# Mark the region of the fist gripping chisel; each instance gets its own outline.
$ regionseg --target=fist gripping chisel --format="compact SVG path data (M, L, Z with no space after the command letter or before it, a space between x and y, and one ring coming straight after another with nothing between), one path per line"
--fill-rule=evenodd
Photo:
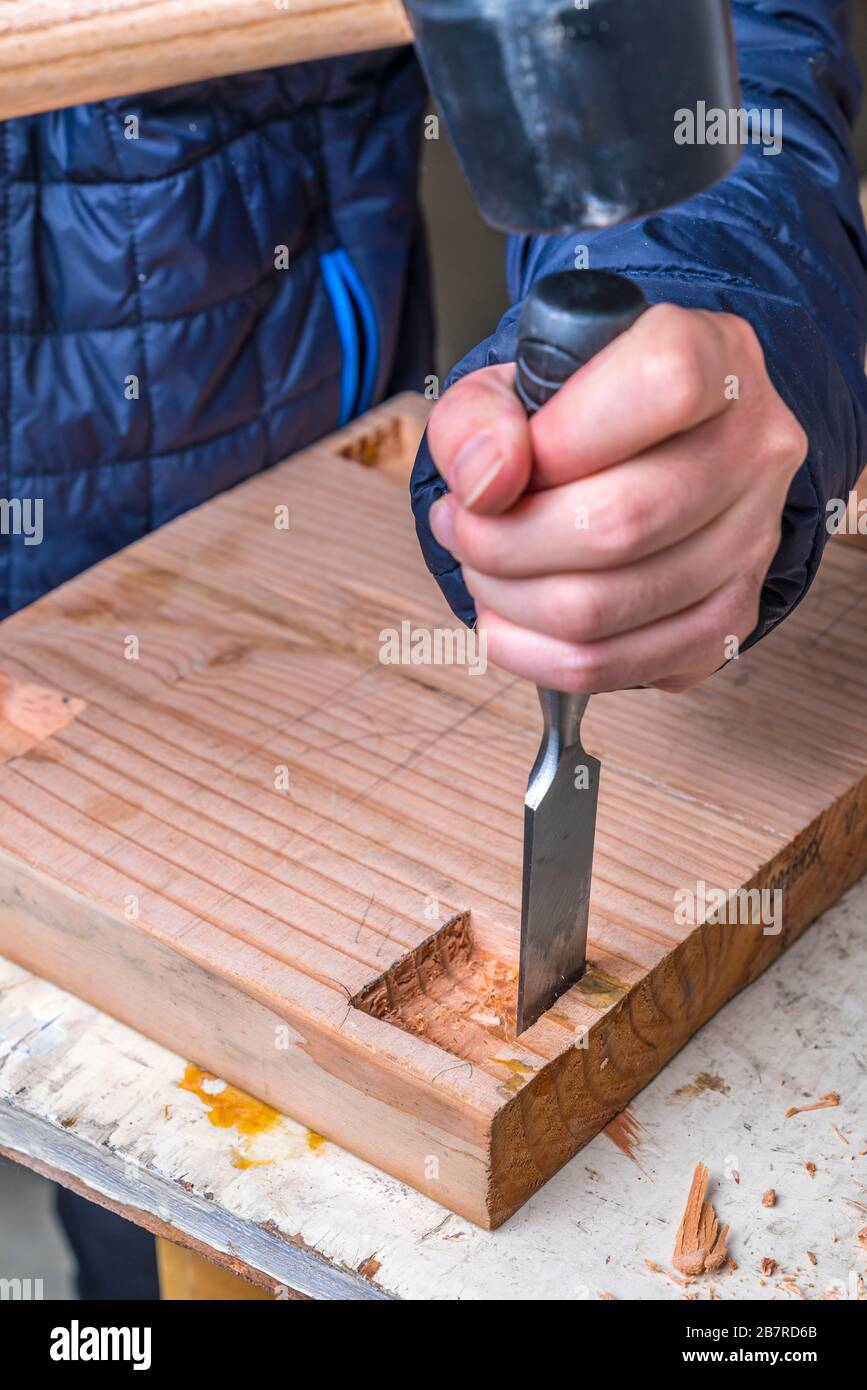
M729 0L405 0L419 56L481 214L493 225L508 231L557 234L611 226L645 216L698 194L730 172L740 156L736 146L675 138L679 117L721 111L737 109L739 93ZM590 882L600 766L581 746L580 726L588 696L541 689L544 735L525 798L525 832L517 1032L523 1032L580 976L585 965ZM537 281L527 297L518 328L516 390L530 414L539 409L569 376L634 322L647 306L641 290L621 276L586 269L559 273Z
M517 1032L522 1033L578 979L585 968L589 907L600 763L581 747L580 725L589 697L538 687L544 723L541 745L529 778L524 807L524 843ZM544 277L532 287L523 307L518 329L515 388L529 415L537 412L572 374L634 322L648 306L643 292L630 279L605 272L567 271Z

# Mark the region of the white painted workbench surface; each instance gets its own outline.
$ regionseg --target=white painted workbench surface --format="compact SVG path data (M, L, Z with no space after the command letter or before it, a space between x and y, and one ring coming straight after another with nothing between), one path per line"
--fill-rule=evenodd
M760 1283L759 1263L770 1256L808 1298L861 1286L867 1254L856 1235L867 1219L867 1115L867 880L863 880L771 969L702 1030L630 1107L634 1160L614 1143L628 1125L592 1142L501 1230L486 1234L329 1143L311 1148L307 1131L287 1120L250 1139L213 1125L203 1100L177 1087L185 1062L74 998L0 960L0 1146L84 1181L111 1201L144 1212L296 1289L324 1298L487 1299L684 1298L798 1298L777 1276ZM707 1162L719 1218L730 1225L736 1272L702 1277L687 1290L647 1267L646 1259L667 1267L694 1164ZM787 1107L839 1091L840 1106L784 1119ZM761 1206L762 1192L774 1187L777 1207ZM238 1154L270 1164L239 1169Z

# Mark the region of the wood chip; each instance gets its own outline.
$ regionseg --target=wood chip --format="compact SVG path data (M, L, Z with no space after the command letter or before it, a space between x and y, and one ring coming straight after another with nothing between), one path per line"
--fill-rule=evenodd
M805 1169L808 1175L812 1178L815 1174L817 1170L814 1162L809 1161L805 1163Z
M816 1265L817 1263L817 1258L814 1252L808 1249L806 1252L807 1257L811 1264Z
M806 1105L792 1107L786 1111L785 1118L789 1118L798 1114L822 1109L837 1107L840 1103L840 1097L838 1093L831 1092L824 1095L817 1101Z
M777 1268L777 1262L773 1259L769 1257L764 1257L761 1262L760 1269L763 1276L768 1277L773 1276Z
M708 1168L700 1162L695 1170L684 1214L677 1232L672 1262L677 1269L690 1276L719 1269L727 1262L728 1256L725 1243L729 1230L728 1226L720 1227L712 1205L705 1200L708 1178Z
M867 1226L863 1226L857 1233L857 1241L867 1250Z
M788 1294L803 1300L807 1297L802 1290L795 1284L791 1277L780 1280L778 1286Z
M774 1207L776 1203L776 1194L775 1189L771 1188L771 1189L766 1190L761 1199L762 1205L766 1207Z
M616 1296L612 1293L608 1291L600 1291L599 1297L603 1300L608 1301L616 1301Z

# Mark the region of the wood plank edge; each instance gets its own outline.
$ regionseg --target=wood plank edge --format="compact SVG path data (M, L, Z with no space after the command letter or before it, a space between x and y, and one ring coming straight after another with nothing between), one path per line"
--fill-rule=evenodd
M745 889L779 889L783 894L784 926L780 936L766 935L758 928L705 923L697 928L588 1032L585 1047L572 1047L541 1070L500 1111L492 1124L490 1184L486 1200L490 1229L496 1229L515 1212L645 1087L710 1017L768 967L867 870L867 776L821 814L746 884Z

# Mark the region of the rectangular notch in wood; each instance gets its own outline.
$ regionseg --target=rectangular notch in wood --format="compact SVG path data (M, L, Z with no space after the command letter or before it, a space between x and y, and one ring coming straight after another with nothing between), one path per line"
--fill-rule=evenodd
M517 992L517 969L475 943L469 912L455 917L353 997L352 1002L357 1009L435 1044L451 1054L502 1077L492 1056L498 1041L514 1041L515 1035Z

